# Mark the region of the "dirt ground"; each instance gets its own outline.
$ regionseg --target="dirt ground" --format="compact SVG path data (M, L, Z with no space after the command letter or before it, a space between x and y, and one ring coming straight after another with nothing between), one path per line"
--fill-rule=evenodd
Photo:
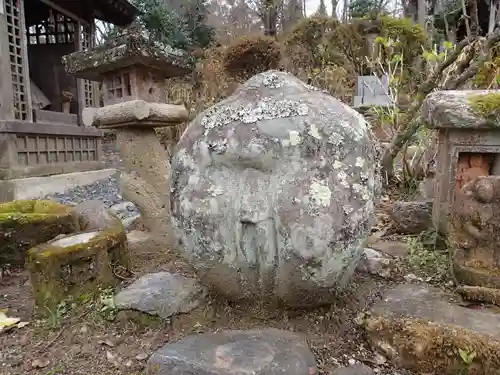
M167 322L137 314L133 315L123 313L113 314L108 311L101 311L103 305L96 301L84 301L67 306L46 319L39 320L34 316L28 275L21 270L12 270L0 283L0 309L8 309L8 315L21 318L27 325L0 334L0 375L36 374L45 375L81 375L100 374L143 375L147 359L158 348L187 334L210 332L222 329L239 329L273 327L297 331L305 333L316 356L321 374L328 374L332 369L356 360L380 369L379 374L395 374L394 370L372 353L364 339L362 330L356 324L357 315L375 302L389 285L387 281L356 274L346 291L339 297L337 303L329 307L307 311L266 311L255 306L241 306L215 300L206 306L191 313L178 316ZM133 254L134 276L154 271L167 270L190 274L191 270L185 263L167 254L161 259L156 251ZM410 373L398 370L397 374L402 375Z

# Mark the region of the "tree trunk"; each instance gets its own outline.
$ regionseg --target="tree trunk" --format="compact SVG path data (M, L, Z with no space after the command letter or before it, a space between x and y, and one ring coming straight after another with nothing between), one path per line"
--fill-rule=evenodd
M426 0L418 0L417 5L417 16L418 24L422 26L422 27L425 31L425 26L427 13L426 6Z
M337 15L336 11L338 4L338 0L333 0L331 1L332 7L332 18L336 19L338 18Z
M497 10L498 8L498 4L496 0L490 0L490 8L489 19L488 30L488 34L492 33L495 27Z
M272 0L265 0L264 5L263 14L264 12L264 35L269 36L276 36L277 32L277 9L276 2Z

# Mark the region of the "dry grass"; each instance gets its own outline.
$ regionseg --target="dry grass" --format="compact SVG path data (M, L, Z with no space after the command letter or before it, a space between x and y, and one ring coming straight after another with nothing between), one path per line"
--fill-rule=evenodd
M214 47L198 53L198 60L194 71L190 76L172 79L168 86L168 101L185 104L189 110L191 119L204 110L232 94L237 87L252 75L272 69L282 69L290 72L302 80L329 92L329 93L349 104L354 93L355 81L357 74L355 64L351 64L353 47L345 47L343 52L336 46L329 44L333 37L330 25L319 19L297 25L296 29L275 39L262 36L261 34L247 36L234 40L227 45ZM310 40L311 30L314 30L315 40ZM342 35L347 40L348 35ZM359 40L359 35L353 39Z

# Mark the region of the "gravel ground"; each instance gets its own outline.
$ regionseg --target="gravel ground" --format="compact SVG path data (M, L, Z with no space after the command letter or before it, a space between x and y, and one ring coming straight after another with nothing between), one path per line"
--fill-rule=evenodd
M98 200L103 202L106 206L114 211L123 220L138 215L139 213L136 206L131 202L124 200L119 191L118 182L116 177L109 177L109 178L97 181L93 184L80 186L74 188L62 194L58 193L44 197L44 199L48 199L56 201L63 204L74 205L81 203L88 200Z

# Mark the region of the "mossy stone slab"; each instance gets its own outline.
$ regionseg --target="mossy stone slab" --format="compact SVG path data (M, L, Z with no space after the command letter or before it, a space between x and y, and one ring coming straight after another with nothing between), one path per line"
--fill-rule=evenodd
M467 375L498 375L500 367L500 311L493 309L473 309L462 306L458 295L445 293L440 289L418 284L401 284L388 291L380 302L374 305L369 316L364 322L369 340L376 351L381 351L393 361L395 365L422 373L430 373L446 375L458 374L465 365L459 351L476 354L473 361L468 368Z
M117 267L128 269L128 264L126 236L122 228L110 228L103 230L93 230L82 232L55 240L30 249L26 266L29 271L36 304L38 312L42 314L49 314L54 311L58 304L71 296L77 298L83 294L95 293L102 287L109 287L116 286L121 280L117 276Z
M70 206L63 205L47 200L19 200L15 201L0 203L0 265L5 264L9 264L15 266L20 266L24 265L27 251L32 247L50 240L58 235L71 233L78 230L78 221Z

